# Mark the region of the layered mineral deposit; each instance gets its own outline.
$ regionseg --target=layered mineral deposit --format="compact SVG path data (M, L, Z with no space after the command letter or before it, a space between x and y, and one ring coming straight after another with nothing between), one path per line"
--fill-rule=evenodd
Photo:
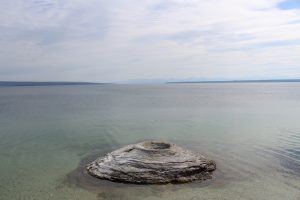
M137 144L129 145L109 153L103 157L100 157L91 163L87 165L86 169L89 174L97 178L120 182L147 184L181 183L197 180L205 180L212 177L212 173L216 168L216 163L213 161L206 158L202 155L183 148L172 143L160 141L146 141Z

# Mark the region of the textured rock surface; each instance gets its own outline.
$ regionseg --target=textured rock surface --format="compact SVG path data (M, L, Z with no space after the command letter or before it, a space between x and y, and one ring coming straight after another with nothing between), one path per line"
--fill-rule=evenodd
M160 141L147 141L140 143L126 146L97 159L86 167L87 171L89 174L98 178L111 180L114 181L136 183L150 184L169 183L178 183L189 182L195 180L203 180L211 178L211 173L216 169L216 165L214 161L208 159L201 155L182 148L174 144Z

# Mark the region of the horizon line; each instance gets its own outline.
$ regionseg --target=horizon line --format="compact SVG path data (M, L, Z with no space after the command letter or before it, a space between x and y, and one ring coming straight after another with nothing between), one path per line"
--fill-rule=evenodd
M167 84L182 83L253 83L258 82L256 83L262 82L266 82L264 83L271 82L300 82L300 78L295 78L291 79L245 79L227 80L214 80L200 81L202 80L196 81L174 81L166 82Z
M155 84L155 82L145 82L143 83L143 81L149 81L149 79L144 79L146 80L140 80L140 82L130 83L130 79L127 83L117 82L119 81L113 82L100 82L78 81L0 81L0 86L49 86L54 85L52 86L59 85L88 85L107 84ZM300 82L300 78L286 79L287 78L283 79L243 79L221 80L206 80L180 81L166 81L156 82L156 84L174 84L179 83L177 84L200 83L253 83L258 82L256 83L281 82Z

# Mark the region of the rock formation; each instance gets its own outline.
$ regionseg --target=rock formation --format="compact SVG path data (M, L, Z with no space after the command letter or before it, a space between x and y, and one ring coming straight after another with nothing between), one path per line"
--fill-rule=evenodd
M86 167L88 173L93 176L101 179L105 179L113 181L134 183L149 184L176 183L180 183L189 182L195 180L205 180L211 178L211 174L216 168L215 162L206 158L200 154L189 151L174 144L160 141L146 141L137 144L129 145L107 154L106 156L98 158Z

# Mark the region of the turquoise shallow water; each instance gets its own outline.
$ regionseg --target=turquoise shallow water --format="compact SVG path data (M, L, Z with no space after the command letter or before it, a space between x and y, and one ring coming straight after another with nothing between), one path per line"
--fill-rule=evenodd
M176 84L154 85L122 85L27 87L0 87L0 200L16 200L73 199L88 200L111 199L179 199L197 200L206 199L280 199L300 200L300 83L244 83L242 84ZM201 152L217 162L218 169L212 180L205 183L196 182L189 184L148 186L119 184L95 179L84 174L83 165L97 157L124 145L141 141L147 139L161 139L171 141L195 151Z

